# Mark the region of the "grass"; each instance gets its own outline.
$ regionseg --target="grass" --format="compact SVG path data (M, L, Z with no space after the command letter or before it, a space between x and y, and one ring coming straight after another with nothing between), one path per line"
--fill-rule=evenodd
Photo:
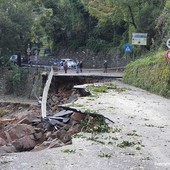
M62 151L65 153L75 153L77 151L69 149L66 149Z
M134 133L127 133L128 136L140 136L138 134Z
M100 140L97 139L99 138L91 137L86 139L89 140L105 145L104 144L106 143Z
M148 53L148 55L131 63L127 65L125 70L123 74L123 81L126 83L145 89L151 92L165 97L170 98L170 88L169 84L170 80L169 74L170 76L170 65L167 60L165 56L165 51L158 51L155 53Z
M9 163L9 162L5 160L0 162L1 164L5 164Z
M117 144L117 147L124 148L134 146L136 144L133 142L125 141L121 142L123 143Z
M111 158L112 156L112 154L108 154L101 152L98 156L102 158Z
M84 130L86 131L84 132L93 133L110 133L112 129L109 125L108 127L108 125L103 118L99 117L93 117L89 115L87 115L85 120L81 121L81 125L82 125Z
M121 132L121 129L120 128L116 128L112 130L112 133L117 133Z
M107 84L99 85L90 85L85 88L93 94L91 95L96 95L96 96L100 93L107 93L109 89L110 90L113 89L111 90L116 90L118 92L122 92L126 90L130 90L130 88L124 88L116 87L118 86L112 83L105 83Z
M72 104L68 104L67 106L72 107L84 107L84 105L82 104L74 103L70 103Z

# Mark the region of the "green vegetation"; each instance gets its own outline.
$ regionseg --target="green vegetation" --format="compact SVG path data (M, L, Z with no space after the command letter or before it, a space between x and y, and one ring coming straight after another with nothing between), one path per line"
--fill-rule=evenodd
M125 141L121 142L123 143L117 144L117 147L124 148L134 146L136 144L133 142Z
M127 133L128 136L140 136L138 134L134 133Z
M85 88L93 94L91 95L96 95L96 96L101 93L107 93L109 89L110 90L116 90L118 92L122 92L126 90L130 90L131 89L116 87L118 86L112 83L108 83L106 84L90 85Z
M99 143L104 145L106 143L102 141L97 139L97 138L93 136L89 138L86 139L88 140L95 141L93 142Z
M27 81L28 79L28 70L24 68L22 68L15 64L11 64L11 71L9 75L8 76L8 80L6 84L6 87L7 93L13 93L18 96L20 95L24 95L25 90Z
M65 153L75 153L77 151L69 149L66 149L62 151Z
M123 79L124 82L130 84L137 86L144 89L148 90L152 92L166 97L170 97L170 65L166 58L166 53L163 51L158 52L160 53L151 53L146 56L145 57L130 63L131 64L128 64L124 72Z
M104 59L108 59L111 66L124 60L124 64L131 62L126 68L123 78L124 82L137 86L166 97L170 97L170 79L169 77L170 67L165 57L166 41L170 36L170 23L169 18L170 8L170 4L169 0L149 0L138 1L130 0L109 0L105 1L101 0L96 1L88 0L48 0L36 1L32 0L28 1L24 0L0 0L0 65L2 65L8 61L10 55L16 53L26 55L26 50L29 44L31 49L40 49L41 56L46 47L52 49L52 54L57 55L61 50L75 52L84 52L89 54L93 53L97 62L95 64L101 67L101 62ZM125 44L132 44L132 32L142 32L148 34L147 42L147 46L133 46L133 53L125 56L123 48ZM89 87L95 94L100 93L106 93L110 87L106 86L101 86L99 87ZM13 83L19 85L19 74L16 74L12 79ZM92 62L92 57L88 57L88 63ZM20 87L20 86L15 90L18 96ZM117 91L121 91L126 89L122 89L117 88ZM150 53L151 51L155 51L155 53ZM157 51L162 49L162 52Z
M84 105L83 104L75 103L71 103L66 106L71 107L83 107Z
M6 164L10 162L5 160L0 162L2 164Z
M93 113L97 114L98 112L94 110L89 109L85 109L85 111L83 112L89 113Z
M136 150L141 150L141 147L138 146L137 148L136 146Z
M112 154L108 154L101 152L98 156L102 158L111 158L112 156Z
M4 56L9 53L18 52L24 53L29 43L32 50L33 48L44 49L46 47L50 48L56 55L59 50L64 48L67 51L72 51L89 49L96 53L104 55L108 58L113 56L115 61L116 55L120 59L123 55L123 45L131 42L132 32L144 32L148 33L148 44L146 48L140 46L133 49L134 56L139 56L144 53L153 48L157 48L161 44L162 48L163 46L162 38L164 41L169 35L169 25L170 27L168 16L169 10L169 1L163 0L159 1L151 0L144 0L140 2L131 0L109 0L105 1L101 0L96 1L88 0L48 0L36 1L32 0L28 1L24 0L1 0L0 5L0 44L1 54ZM102 57L99 54L97 58ZM43 54L42 51L39 53Z
M86 116L86 119L82 121L81 122L81 126L82 124L83 128L86 132L93 133L107 133L111 132L111 127L109 126L108 125L103 118L98 117L94 117L94 118L90 116Z
M120 128L116 128L112 130L112 133L117 133L121 132L121 129Z

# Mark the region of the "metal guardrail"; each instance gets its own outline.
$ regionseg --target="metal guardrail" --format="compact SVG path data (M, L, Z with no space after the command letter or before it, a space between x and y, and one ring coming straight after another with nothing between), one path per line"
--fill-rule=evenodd
M46 106L48 93L52 78L54 73L53 68L52 66L51 69L49 76L48 74L48 78L45 85L43 92L42 100L41 105L41 110L42 118L46 117Z

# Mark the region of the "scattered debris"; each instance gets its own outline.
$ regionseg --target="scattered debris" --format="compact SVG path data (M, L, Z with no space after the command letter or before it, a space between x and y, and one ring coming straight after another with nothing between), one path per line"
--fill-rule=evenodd
M72 143L72 135L73 135L81 131L88 131L88 127L87 124L83 124L83 122L90 122L89 126L96 126L95 122L98 122L96 118L98 118L98 120L102 119L102 125L99 123L100 128L103 124L103 122L106 118L103 116L96 113L92 113L82 112L73 108L66 107L62 106L59 106L60 110L53 115L48 116L43 119L40 117L39 112L32 114L27 115L23 118L19 120L15 118L1 118L1 121L3 121L4 125L1 129L0 138L0 153L22 152L23 151L36 151L41 150L47 148L52 148L61 146ZM91 129L95 131L97 129L93 128Z

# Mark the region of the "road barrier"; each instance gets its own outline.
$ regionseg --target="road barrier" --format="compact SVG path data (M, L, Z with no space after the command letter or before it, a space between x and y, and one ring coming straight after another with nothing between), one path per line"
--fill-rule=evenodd
M52 66L51 69L49 76L48 74L48 78L45 85L43 92L42 100L41 105L41 110L42 118L46 117L46 106L48 93L52 78L54 73L53 68Z

